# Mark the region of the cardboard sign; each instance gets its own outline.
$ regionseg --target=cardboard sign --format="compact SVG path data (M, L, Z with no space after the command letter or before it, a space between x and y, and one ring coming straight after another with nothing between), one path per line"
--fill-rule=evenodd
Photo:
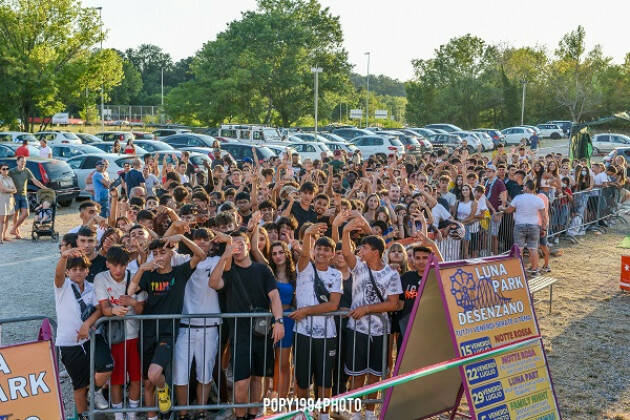
M480 352L533 338L533 343L508 353L462 366L457 373L445 371L390 389L387 393L381 419L415 419L457 409L462 389L467 398L470 413L474 419L489 420L561 419L550 376L527 282L524 274L519 251L515 248L510 256L442 263L432 258L423 277L394 371L394 376L454 357L467 357ZM444 349L450 341L450 350Z
M621 290L630 292L630 256L621 256L621 264L620 285Z
M51 341L39 341L0 348L0 418L27 420L63 420L62 402Z

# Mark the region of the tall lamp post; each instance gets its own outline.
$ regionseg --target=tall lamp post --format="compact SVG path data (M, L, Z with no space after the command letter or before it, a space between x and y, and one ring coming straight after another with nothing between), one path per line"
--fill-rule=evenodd
M317 135L318 121L318 75L323 72L323 68L315 66L311 68L311 72L314 73L314 129L315 135Z
M104 76L101 68L101 73L102 80L100 92L101 100L101 128L103 132L104 130ZM103 32L102 11L102 6L96 7L91 8L99 11L100 28L101 32L100 48L101 54L103 50Z
M524 123L524 118L525 100L526 90L526 86L528 82L525 78L521 80L522 88L523 86L522 95L522 100L521 119L521 125L525 124Z
M161 69L161 102L160 119L160 123L163 124L164 124L164 94L163 75L163 66Z
M369 74L370 56L370 52L366 52L365 55L367 55L367 68L366 85L367 89L366 100L366 127L368 127L369 123Z

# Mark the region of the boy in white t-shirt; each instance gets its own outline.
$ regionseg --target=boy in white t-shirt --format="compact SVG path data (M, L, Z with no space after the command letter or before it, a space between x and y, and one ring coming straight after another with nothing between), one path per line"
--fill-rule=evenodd
M112 408L123 408L123 388L128 375L130 382L128 390L129 404L130 409L139 407L140 393L141 368L138 344L139 320L133 320L124 321L125 329L123 337L112 336L120 322L112 321L106 324L107 328L104 339L111 343L111 353L114 360L114 368L111 378L111 402ZM108 270L97 274L94 281L95 297L104 316L120 316L142 314L146 293L139 293L134 296L127 296L126 290L132 275L128 269L129 255L122 247L112 246L107 252L106 257ZM136 420L136 413L128 413L127 420ZM123 413L115 413L115 420L123 420Z
M75 406L80 420L87 419L87 410L88 406L87 393L90 382L90 346L89 337L90 329L101 316L101 309L93 307L94 299L94 289L91 283L85 281L89 273L90 261L80 248L71 248L62 253L57 265L54 280L55 305L57 321L57 336L55 345L59 347L62 361L71 379L74 391ZM95 375L94 380L96 391L94 396L96 408L104 409L109 406L103 397L101 388L107 383L113 368L113 362L107 345L100 334L95 334L95 341L94 365Z

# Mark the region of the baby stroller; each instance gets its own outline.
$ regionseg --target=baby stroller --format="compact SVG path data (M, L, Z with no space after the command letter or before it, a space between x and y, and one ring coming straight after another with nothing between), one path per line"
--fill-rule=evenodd
M38 205L34 213L35 218L33 222L31 236L33 241L37 241L40 236L50 236L52 240L57 241L59 238L59 233L54 231L57 203L55 190L44 188L37 191L36 196Z

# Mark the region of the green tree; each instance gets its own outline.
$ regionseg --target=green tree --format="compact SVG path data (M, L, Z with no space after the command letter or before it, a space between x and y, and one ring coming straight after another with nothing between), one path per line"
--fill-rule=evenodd
M257 10L243 13L241 19L231 22L226 30L218 35L216 40L205 44L197 54L190 68L194 78L169 95L167 107L170 116L185 110L193 111L195 119L211 124L226 120L237 119L244 122L289 125L297 121L303 116L313 114L313 75L310 68L317 65L324 70L319 76L320 115L328 115L336 103L330 104L330 92L342 94L352 88L348 78L350 67L347 61L347 54L342 45L343 39L338 17L333 16L315 0L259 0Z
M132 105L139 104L138 97L142 90L143 86L143 82L141 74L132 61L123 58L121 54L122 64L122 69L124 76L121 84L113 89L110 95L110 103L115 104L123 105L127 104Z
M63 96L67 98L68 94L63 92L63 86L68 84L67 79L69 73L85 73L76 69L85 63L85 58L91 48L101 40L102 34L98 17L94 9L82 8L77 0L0 0L0 95L3 104L0 108L0 120L10 121L19 118L21 129L32 130L31 117L51 115L64 109ZM86 70L95 79L97 75Z

